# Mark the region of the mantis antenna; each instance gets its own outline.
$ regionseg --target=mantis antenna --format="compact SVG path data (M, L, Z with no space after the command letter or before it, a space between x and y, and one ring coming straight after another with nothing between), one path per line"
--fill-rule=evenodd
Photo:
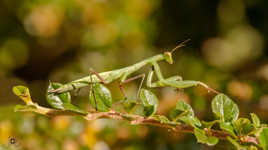
M188 39L182 42L174 48L172 49L170 53L172 53L176 50L186 45L184 44L190 41L190 39Z

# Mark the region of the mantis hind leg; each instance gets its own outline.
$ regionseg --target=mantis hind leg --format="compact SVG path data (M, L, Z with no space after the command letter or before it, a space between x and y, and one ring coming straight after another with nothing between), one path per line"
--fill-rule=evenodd
M94 100L95 104L95 108L97 112L98 110L98 106L95 93L95 88L94 90L93 85L96 84L92 82L92 76L93 74L97 76L96 77L100 80L102 84L107 84L107 82L95 71L91 68L89 70L90 74L91 84L90 85L90 89L92 93Z
M91 69L90 70L90 78L91 80L90 89L94 99L95 104L95 108L97 112L98 111L98 107L96 98L95 93L95 91L93 87L93 84L96 84L92 82L92 75L93 73Z
M91 68L90 67L89 71L91 74L92 75L92 74L96 75L96 76L101 82L101 83L105 84L109 84L98 74L100 73L98 73ZM91 83L92 81L92 77L91 78Z
M125 91L122 85L122 84L130 82L140 78L142 78L141 82L140 82L137 94L137 98L138 98L142 85L145 78L145 74L142 74L135 76L122 81L122 79L120 83L119 81L119 87L123 95L124 95L124 99L127 99L127 96Z
M158 62L152 62L152 67L150 71L149 72L147 79L147 86L150 87L158 87L165 86L165 81L179 81L177 80L182 81L182 77L178 76L173 76L166 79L163 76L160 68L158 64L156 63ZM155 72L158 79L158 81L153 83L152 82L153 75Z
M125 100L127 99L127 95L123 87L121 82L119 82L119 86L120 90L123 95Z

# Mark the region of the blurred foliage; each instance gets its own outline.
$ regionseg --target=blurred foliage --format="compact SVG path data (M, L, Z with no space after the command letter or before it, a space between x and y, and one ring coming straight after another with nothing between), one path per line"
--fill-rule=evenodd
M86 122L80 118L70 117L62 117L48 118L34 114L13 113L13 105L21 102L12 93L12 86L19 84L27 85L32 92L33 99L44 105L48 105L45 101L45 95L49 80L64 83L89 74L89 68L94 68L97 72L101 72L126 66L157 53L163 52L160 48L168 49L188 38L193 39L186 47L176 54L173 65L161 64L166 76L179 73L186 79L199 80L236 99L242 117L251 112L258 114L262 120L268 121L268 83L268 74L267 49L265 45L268 38L268 25L266 9L268 2L264 0L221 0L215 1L201 0L172 0L168 1L160 0L116 0L112 1L104 0L28 0L20 1L0 0L0 84L0 145L2 150L6 146L24 149L33 149L37 150L52 149L83 150L92 149L96 150L123 149L128 150L159 149L233 149L228 142L223 141L213 148L197 144L192 135L167 133L161 129L142 126L130 126L120 122L109 120L99 120L92 122ZM178 92L168 88L159 89L160 96L158 114L169 114L170 107L175 107L178 99L182 99L192 105L199 118L210 120L212 116L208 115L211 110L207 109L210 104L207 99L211 99L211 95L202 88L187 89L183 92ZM89 101L85 99L89 94L88 89L82 89L79 95L73 98L75 103L84 108L88 107ZM123 98L116 83L109 85L114 100ZM133 82L123 86L127 89L129 97L134 97L138 86ZM17 145L9 145L9 137L15 137Z

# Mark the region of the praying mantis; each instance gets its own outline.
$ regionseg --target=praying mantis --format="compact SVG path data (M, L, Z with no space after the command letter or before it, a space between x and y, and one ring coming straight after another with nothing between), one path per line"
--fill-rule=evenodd
M142 81L139 88L137 95L138 95L145 77L145 74L141 74L127 79L130 75L147 65L151 65L152 69L149 72L147 77L146 86L150 88L162 87L166 87L166 86L170 87L179 88L186 88L198 85L205 87L209 91L216 93L218 93L217 91L211 88L203 82L187 80L182 80L182 77L176 75L168 78L164 78L160 69L158 62L165 61L170 64L173 64L173 60L172 55L174 51L184 46L189 40L186 40L174 48L170 51L167 51L161 54L155 55L137 63L127 67L111 71L104 72L100 73L95 72L94 70L90 70L93 74L83 78L73 81L62 86L54 90L49 91L49 93L59 94L60 93L66 92L84 87L89 86L96 83L108 84L116 80L119 80L119 86L121 91L126 98L126 94L122 86L122 84L135 80L142 77ZM155 72L158 81L152 83L153 76Z

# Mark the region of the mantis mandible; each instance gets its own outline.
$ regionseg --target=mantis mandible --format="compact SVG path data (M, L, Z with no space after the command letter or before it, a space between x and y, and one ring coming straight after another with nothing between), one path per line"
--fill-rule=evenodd
M161 54L156 55L139 62L130 66L123 68L111 71L104 72L100 73L96 73L95 71L91 70L91 72L95 75L91 75L71 82L66 84L59 88L55 90L49 91L51 93L60 93L69 91L77 89L88 86L91 84L98 83L108 84L114 81L119 79L119 85L121 90L125 97L126 97L125 93L122 87L122 84L140 78L144 79L145 78L145 74L143 74L127 79L128 75L129 76L143 67L147 65L152 65L152 68L149 73L147 77L147 87L151 88L156 87L162 87L166 86L178 88L185 88L200 85L211 91L215 93L219 93L217 91L211 88L205 84L201 82L197 81L192 81L182 80L182 77L178 76L173 76L166 79L163 76L159 67L158 62L163 60L170 64L173 64L173 60L172 55L175 50L179 48L184 46L185 43L189 41L188 39L180 44L170 51L167 51ZM159 81L153 82L152 83L153 74L155 73L158 80ZM142 85L140 85L139 90L141 86Z

